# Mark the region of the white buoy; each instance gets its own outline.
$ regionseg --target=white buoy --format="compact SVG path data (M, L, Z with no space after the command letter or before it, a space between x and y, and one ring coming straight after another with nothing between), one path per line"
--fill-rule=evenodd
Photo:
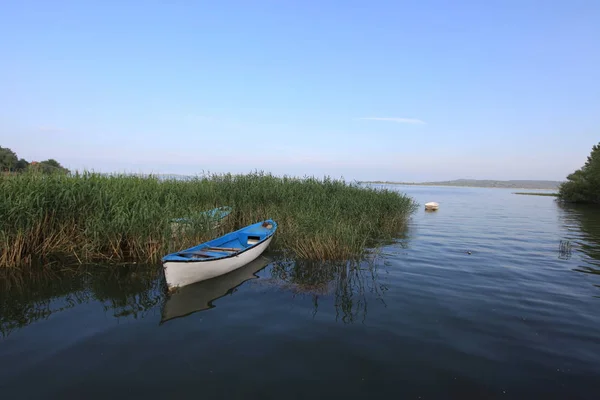
M436 202L429 202L425 204L425 209L428 210L437 210L439 208L439 204Z

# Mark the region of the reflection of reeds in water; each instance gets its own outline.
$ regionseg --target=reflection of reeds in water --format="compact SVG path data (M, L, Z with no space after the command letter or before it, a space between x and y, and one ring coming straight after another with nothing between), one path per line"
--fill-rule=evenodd
M600 208L583 205L579 205L560 203L556 203L562 212L560 215L564 228L572 234L567 240L561 241L561 249L564 242L575 243L576 250L581 252L587 256L590 262L600 264Z
M572 204L559 202L557 205L561 210L560 217L564 228L573 235L569 238L568 245L563 244L568 241L561 241L561 246L559 250L559 258L566 256L571 257L572 247L575 247L575 252L580 254L586 265L580 265L572 270L593 275L600 275L600 210L596 206ZM595 287L600 287L599 285L594 284ZM574 246L570 245L574 242Z
M345 323L352 323L362 316L362 322L367 316L367 295L375 295L381 302L383 294L387 288L377 282L377 270L374 260L335 262L313 262L293 260L280 260L275 262L271 272L272 280L281 287L291 291L296 294L305 294L312 297L314 310L313 314L317 314L320 296L333 296L336 313L336 319L340 318Z
M0 334L5 337L15 330L36 321L48 318L51 314L71 308L78 304L89 301L89 294L85 289L80 279L70 271L55 271L47 269L43 269L33 272L29 270L11 270L0 271Z
M145 316L145 311L149 310L161 302L164 296L164 282L160 277L160 269L146 266L117 269L105 267L101 276L97 275L89 281L89 287L93 294L95 299L104 303L104 307L105 311L113 310L113 317L120 317L130 316L135 319Z
M14 331L37 321L45 319L51 315L90 301L98 301L102 303L105 311L112 311L114 318L132 317L137 318L160 302L164 296L163 279L158 279L160 270L156 267L142 266L123 266L117 269L108 267L95 266L88 268L68 269L42 268L19 270L0 270L0 333L4 338Z
M567 240L561 240L559 246L559 258L567 260L571 258L571 242Z

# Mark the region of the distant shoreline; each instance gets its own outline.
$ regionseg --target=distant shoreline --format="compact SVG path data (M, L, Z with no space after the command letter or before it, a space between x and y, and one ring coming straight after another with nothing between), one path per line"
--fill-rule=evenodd
M542 193L524 192L516 192L512 194L520 195L524 195L541 196L557 197L560 195L557 193Z
M458 179L460 180L436 182L403 182L381 181L359 181L360 184L381 184L392 185L415 186L427 186L450 187L485 188L518 189L519 190L558 190L559 186L561 182L557 181L527 180L511 180L507 181L485 180L476 180Z

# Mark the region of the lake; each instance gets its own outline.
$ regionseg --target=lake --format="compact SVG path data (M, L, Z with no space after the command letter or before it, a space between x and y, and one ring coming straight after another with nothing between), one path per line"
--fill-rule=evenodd
M361 264L321 266L279 259L269 254L230 276L192 286L169 298L164 293L164 283L158 266L135 266L116 269L96 267L84 273L58 272L34 276L4 275L0 287L0 386L3 399L42 399L128 397L284 399L325 398L482 399L536 398L553 399L597 399L600 395L600 209L559 205L553 197L514 195L517 190L412 186L387 186L406 193L421 203L439 201L440 210L428 213L421 207L412 217L407 229Z

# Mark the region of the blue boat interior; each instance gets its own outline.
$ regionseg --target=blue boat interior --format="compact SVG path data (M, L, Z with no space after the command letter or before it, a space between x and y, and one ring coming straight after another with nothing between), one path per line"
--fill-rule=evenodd
M231 256L241 252L258 244L265 240L274 233L277 228L277 224L272 220L267 220L243 228L220 237L181 251L169 254L163 257L163 261L187 261L192 260L196 261L223 258Z

